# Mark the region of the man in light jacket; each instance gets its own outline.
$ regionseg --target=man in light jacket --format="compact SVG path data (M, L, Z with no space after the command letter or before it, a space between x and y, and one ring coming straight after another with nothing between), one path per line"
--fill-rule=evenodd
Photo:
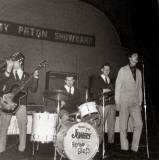
M128 56L129 64L123 67L119 70L115 86L115 101L117 109L119 112L119 120L120 136L121 150L126 151L130 150L129 149L129 143L127 137L127 126L129 117L130 115L133 125L133 137L131 147L131 151L136 153L138 151L139 143L143 125L141 113L142 97L142 80L141 71L135 67L138 62L138 53L129 53Z

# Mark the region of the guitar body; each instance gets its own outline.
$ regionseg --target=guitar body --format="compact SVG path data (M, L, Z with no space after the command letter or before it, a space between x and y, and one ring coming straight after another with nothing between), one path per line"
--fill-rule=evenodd
M34 72L30 74L29 78L28 78L21 83L19 84L13 84L9 90L3 94L2 93L2 97L0 97L0 108L2 111L3 112L8 114L12 114L16 113L16 112L18 109L19 108L21 99L27 95L27 93L23 91L24 89L28 84L34 76ZM41 62L35 70L35 71L39 71L41 68L45 67L47 63L46 64L46 60L45 60Z
M15 95L14 96L14 91L20 86L16 84L14 85L13 85L11 89L10 90L10 91L4 93L1 99L2 108L1 109L3 112L8 114L12 114L16 113L16 112L18 109L20 105L20 101L25 95L26 97L26 92L21 91L19 92ZM12 107L9 107L10 106Z

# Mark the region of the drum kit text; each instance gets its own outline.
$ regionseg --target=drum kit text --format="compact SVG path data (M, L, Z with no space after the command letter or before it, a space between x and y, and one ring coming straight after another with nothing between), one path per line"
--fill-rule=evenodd
M72 138L83 139L90 139L91 135L91 133L79 132L78 133L78 129L75 129L75 134L72 134Z
M90 153L90 149L88 147L87 148L85 143L76 142L72 142L72 148L78 148L78 154L89 154Z

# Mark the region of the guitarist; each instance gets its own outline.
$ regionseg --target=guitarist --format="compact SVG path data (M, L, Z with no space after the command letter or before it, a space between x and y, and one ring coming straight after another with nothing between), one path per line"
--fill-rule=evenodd
M105 120L104 124L105 123L107 119L107 124L108 142L108 148L112 149L114 142L114 134L116 115L115 105L114 96L114 82L112 78L111 78L109 74L110 74L111 67L109 63L105 63L101 68L101 73L100 75L91 77L90 82L90 96L91 100L96 101L97 104L100 112L102 116L103 114L103 108L102 95L104 92L105 98Z
M25 58L23 54L18 52L14 58L15 59L12 59L6 60L7 66L5 71L0 73L0 84L2 85L1 90L2 88L1 93L9 93L6 91L9 91L12 86L16 84L17 85L29 78L29 74L25 72L24 72L23 68L24 64L24 60ZM36 70L33 75L33 77L31 81L23 90L25 93L25 95L24 96L20 98L20 104L15 114L17 119L20 134L19 136L19 140L18 153L23 153L25 149L26 145L27 122L27 118L26 107L28 90L30 90L32 92L36 92L38 85L39 72ZM2 111L1 110L0 121L0 153L4 152L6 149L6 145L7 133L10 122L12 115L10 114L5 113ZM13 109L11 108L15 105L12 101L10 109ZM1 95L7 102L7 98L1 94ZM8 107L9 107L9 101L8 103Z

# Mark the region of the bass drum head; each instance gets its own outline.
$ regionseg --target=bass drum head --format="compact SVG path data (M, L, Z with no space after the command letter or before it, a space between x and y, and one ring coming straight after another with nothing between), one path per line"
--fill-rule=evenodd
M66 135L65 135L63 144L64 146L64 152L69 159L72 160L89 160L93 158L98 151L99 145L99 137L95 129L89 124L85 122L81 122L74 125L68 130Z

